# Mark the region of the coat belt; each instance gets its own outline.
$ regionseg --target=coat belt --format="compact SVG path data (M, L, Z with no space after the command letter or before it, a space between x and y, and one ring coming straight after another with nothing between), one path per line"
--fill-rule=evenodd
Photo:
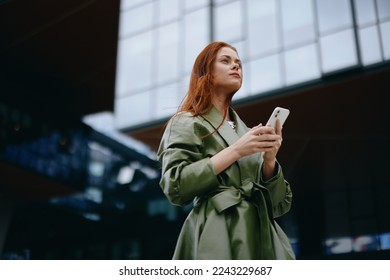
M268 189L256 183L252 182L249 182L245 184L238 187L228 186L220 186L215 190L211 192L204 196L196 198L194 204L195 207L201 204L201 202L208 199L212 204L219 214L227 209L242 202L244 200L253 202L259 212L266 213L271 223L274 224L272 205L272 203ZM259 213L259 217L264 216Z

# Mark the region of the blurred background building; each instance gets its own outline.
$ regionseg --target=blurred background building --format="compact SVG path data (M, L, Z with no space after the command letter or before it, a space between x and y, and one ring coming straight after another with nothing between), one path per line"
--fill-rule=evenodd
M390 204L386 201L390 194L389 162L390 144L388 100L390 71L390 0L86 0L53 2L46 0L1 0L0 5L0 126L0 259L170 259L182 223L191 206L180 208L169 205L158 185L160 173L155 155L165 123L176 110L185 95L193 62L196 56L208 42L219 40L229 42L238 49L244 71L244 85L234 97L234 107L249 127L264 122L275 106L287 107L292 112L284 128L284 142L278 158L295 193L291 212L279 220L289 236L299 259L388 259L390 255Z

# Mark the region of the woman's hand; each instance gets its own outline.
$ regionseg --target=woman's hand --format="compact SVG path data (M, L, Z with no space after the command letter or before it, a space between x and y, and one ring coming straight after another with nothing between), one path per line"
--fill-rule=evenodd
M263 177L266 179L272 177L275 169L276 155L281 145L282 140L280 123L277 120L276 128L269 126L263 126L260 124L249 131L245 134L237 141L232 145L224 149L215 155L211 157L211 161L214 167L215 173L218 174L224 170L240 158L259 152L264 152L263 159L264 159L263 168Z
M254 127L240 138L237 142L232 145L232 147L237 154L238 154L240 158L246 156L259 152L264 152L264 161L271 161L275 160L278 151L281 145L282 141L282 135L280 123L277 119L276 128L269 126L263 126L260 124Z

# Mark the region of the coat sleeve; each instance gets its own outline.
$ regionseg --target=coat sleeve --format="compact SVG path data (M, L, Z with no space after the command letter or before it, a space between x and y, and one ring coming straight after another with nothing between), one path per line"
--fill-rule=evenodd
M180 115L173 118L167 126L163 135L157 155L162 169L162 176L160 181L160 185L164 193L172 204L179 205L183 205L191 202L194 197L205 193L219 185L219 182L210 158L203 155L203 149L200 124L194 121L194 117L186 115Z
M277 165L277 171L276 175L268 180L263 180L262 175L261 168L259 173L260 175L260 184L267 188L270 194L271 199L273 206L273 214L274 218L280 217L289 211L291 207L292 199L292 193L290 185L285 179L281 168L278 162Z

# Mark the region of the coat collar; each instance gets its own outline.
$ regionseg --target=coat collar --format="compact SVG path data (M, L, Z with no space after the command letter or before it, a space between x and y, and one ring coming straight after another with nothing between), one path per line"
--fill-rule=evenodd
M218 133L224 141L229 146L233 145L238 139L246 133L249 129L232 108L229 108L231 115L237 126L235 132L231 127L225 120L220 128L214 133ZM214 106L210 111L210 112L202 116L205 120L211 124L214 129L217 129L222 122L223 116ZM258 162L258 169L261 165L261 153L256 153L242 158L240 158L236 163L240 166L245 166L246 164L245 162L249 160L250 161ZM250 181L253 175L253 170L249 169L242 168L240 169L241 175L241 179L244 183Z
M236 132L231 127L227 122L228 121L223 121L223 123L217 131L226 142L230 145L234 144L239 138L241 136L245 133L246 129L246 125L242 122L236 113L232 108L229 108L232 117L236 124ZM216 130L221 123L223 119L223 115L213 106L209 113L202 116L207 121L208 121Z

